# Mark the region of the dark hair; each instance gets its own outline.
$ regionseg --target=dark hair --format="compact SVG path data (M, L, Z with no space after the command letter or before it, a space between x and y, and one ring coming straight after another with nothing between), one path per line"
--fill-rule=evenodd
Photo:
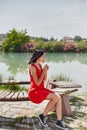
M36 62L36 60L42 56L45 52L46 51L42 50L36 49L33 54L28 63L30 64Z

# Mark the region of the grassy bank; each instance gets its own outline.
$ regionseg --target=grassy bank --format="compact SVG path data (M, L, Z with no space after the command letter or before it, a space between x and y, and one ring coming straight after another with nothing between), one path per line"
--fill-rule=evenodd
M0 85L0 90L4 90L9 91L9 90L14 91L24 91L22 90L28 91L28 89L24 87L19 86L21 85L16 85L12 84L14 85Z

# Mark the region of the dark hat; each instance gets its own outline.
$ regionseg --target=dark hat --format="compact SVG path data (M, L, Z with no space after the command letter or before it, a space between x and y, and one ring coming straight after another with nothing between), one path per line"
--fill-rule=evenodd
M30 64L33 63L44 54L44 50L40 50L36 49L33 54L28 63Z

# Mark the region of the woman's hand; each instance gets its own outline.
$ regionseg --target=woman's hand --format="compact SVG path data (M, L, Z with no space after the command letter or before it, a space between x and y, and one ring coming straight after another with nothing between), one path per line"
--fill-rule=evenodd
M50 67L46 64L43 68L43 72L46 73L47 73L47 72L49 68Z

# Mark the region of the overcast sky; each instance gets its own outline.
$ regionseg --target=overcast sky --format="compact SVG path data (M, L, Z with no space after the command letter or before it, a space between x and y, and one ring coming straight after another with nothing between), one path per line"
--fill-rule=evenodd
M15 28L19 31L22 30L27 29L28 34L31 36L44 37L49 38L52 36L55 38L60 39L64 36L68 36L73 37L76 35L81 35L79 36L87 38L87 0L0 0L0 33L6 33L13 28Z

